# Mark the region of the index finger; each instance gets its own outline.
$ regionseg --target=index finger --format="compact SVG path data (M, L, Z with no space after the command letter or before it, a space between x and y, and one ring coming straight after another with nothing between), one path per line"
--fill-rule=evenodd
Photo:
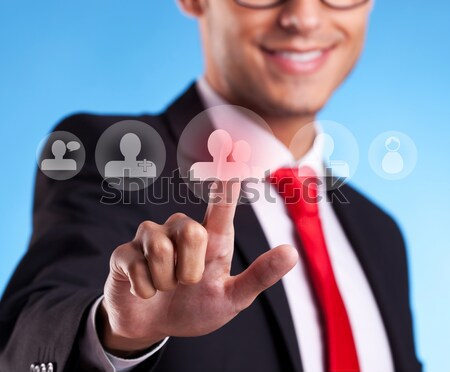
M207 231L210 232L221 235L228 235L234 233L233 222L236 209L239 199L241 187L241 181L238 177L225 181L216 180L213 184L209 193L209 201L206 213L205 214L204 225Z

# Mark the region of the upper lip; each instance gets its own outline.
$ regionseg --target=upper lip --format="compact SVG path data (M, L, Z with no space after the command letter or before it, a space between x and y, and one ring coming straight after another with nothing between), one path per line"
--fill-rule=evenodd
M330 49L334 47L334 45L322 46L318 46L298 47L290 45L282 46L277 46L275 47L262 45L261 48L266 51L272 53L282 52L295 53L303 53L322 50L326 50Z

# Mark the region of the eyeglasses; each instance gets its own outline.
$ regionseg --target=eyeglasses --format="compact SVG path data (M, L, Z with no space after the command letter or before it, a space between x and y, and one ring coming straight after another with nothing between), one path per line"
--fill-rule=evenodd
M284 3L289 0L233 0L239 5L247 8L259 10L273 8L278 6ZM322 3L331 8L339 10L346 10L355 8L364 4L371 0L320 0Z

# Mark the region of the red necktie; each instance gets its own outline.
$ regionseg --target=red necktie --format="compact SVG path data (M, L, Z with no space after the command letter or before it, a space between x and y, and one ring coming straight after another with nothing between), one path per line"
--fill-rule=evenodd
M360 370L355 344L347 312L338 288L326 246L318 209L318 180L313 170L307 166L299 169L281 168L270 176L271 181L285 201L287 209L297 229L302 245L304 259L319 307L321 317L323 324L323 331L326 354L326 367L328 372L359 372Z

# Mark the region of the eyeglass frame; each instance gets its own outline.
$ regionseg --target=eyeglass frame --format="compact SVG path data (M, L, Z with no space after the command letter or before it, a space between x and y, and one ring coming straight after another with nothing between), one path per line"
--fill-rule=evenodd
M261 6L245 4L245 0L234 0L234 2L238 5L249 9L260 10L264 10L274 8L281 5L290 0L279 0L274 2L274 4L267 5ZM347 10L354 9L363 5L369 2L371 1L369 0L362 0L360 3L342 7L332 5L328 3L327 4L327 0L320 0L320 2L326 5L326 6L336 10Z

